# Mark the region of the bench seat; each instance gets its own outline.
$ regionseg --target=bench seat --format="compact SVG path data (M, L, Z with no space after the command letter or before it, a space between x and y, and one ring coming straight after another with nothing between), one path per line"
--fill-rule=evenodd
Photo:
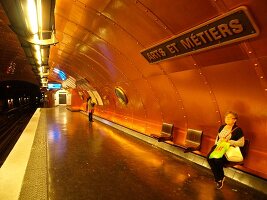
M192 152L193 151L200 150L201 146L201 143L203 131L199 130L191 129L187 129L187 133L185 141L183 144L173 144L173 145L184 149L184 153Z
M173 124L165 123L164 124L163 122L162 127L160 135L152 134L150 136L157 139L158 141L158 142L171 141L173 140Z

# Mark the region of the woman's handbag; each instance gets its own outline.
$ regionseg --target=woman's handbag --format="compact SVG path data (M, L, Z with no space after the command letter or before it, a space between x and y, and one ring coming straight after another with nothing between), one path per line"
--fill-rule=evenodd
M222 142L218 142L216 147L209 156L209 159L216 158L216 159L220 158L224 157L223 156L226 152L230 146L230 143L229 143L225 141L220 141Z
M228 150L226 151L225 156L226 157L228 161L235 162L239 162L243 161L243 157L239 147L236 147L230 146Z

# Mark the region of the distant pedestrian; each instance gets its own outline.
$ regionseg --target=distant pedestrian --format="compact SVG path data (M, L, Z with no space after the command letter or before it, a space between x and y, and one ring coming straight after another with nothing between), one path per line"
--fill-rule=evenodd
M89 114L89 122L93 122L93 116L95 103L93 101L91 104L91 108L90 108L89 112L88 116Z
M88 118L90 122L90 113L92 106L92 100L90 96L87 98L87 106Z

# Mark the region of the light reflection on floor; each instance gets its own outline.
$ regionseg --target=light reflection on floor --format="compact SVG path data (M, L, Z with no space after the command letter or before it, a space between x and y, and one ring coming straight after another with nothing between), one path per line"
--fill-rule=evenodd
M156 200L157 199L209 199L229 199L233 200L238 199L266 199L266 196L231 180L227 180L222 190L216 190L212 175L209 170L154 147L146 143L96 121L91 124L88 121L88 117L82 114L71 112L60 106L53 109L47 109L46 112L48 124L48 142L49 164L49 199L106 199L110 200L127 199L127 200L136 199Z

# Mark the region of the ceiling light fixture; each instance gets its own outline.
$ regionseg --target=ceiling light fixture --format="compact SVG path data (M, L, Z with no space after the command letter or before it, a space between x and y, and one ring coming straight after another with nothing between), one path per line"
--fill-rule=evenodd
M19 39L30 64L31 64L34 72L40 78L38 78L40 82L43 86L42 81L43 77L47 78L49 74L49 69L44 71L43 66L46 68L48 67L49 53L50 49L50 45L54 45L58 42L55 36L55 21L54 16L55 0L1 0L2 5L11 23L10 27L17 35Z

